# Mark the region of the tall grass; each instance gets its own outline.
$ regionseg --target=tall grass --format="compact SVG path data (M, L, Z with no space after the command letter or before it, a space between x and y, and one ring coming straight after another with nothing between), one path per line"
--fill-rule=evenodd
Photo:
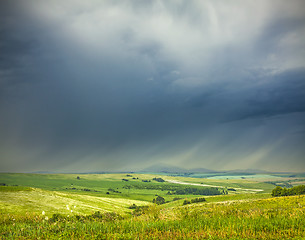
M95 214L88 216L78 216L78 215L67 217L59 215L48 220L42 215L14 215L2 214L0 219L0 231L2 239L56 239L60 238L65 239L293 239L302 239L305 235L305 196L295 196L293 197L285 197L239 202L213 203L203 203L177 207L169 209L163 209L157 206L151 206L142 216L133 216L133 215L122 217L116 214Z

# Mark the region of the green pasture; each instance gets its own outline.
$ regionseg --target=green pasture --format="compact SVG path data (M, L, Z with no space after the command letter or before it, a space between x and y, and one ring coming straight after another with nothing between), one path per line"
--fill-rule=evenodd
M216 186L220 189L228 189L229 196L239 194L244 195L249 193L254 194L270 193L275 186L275 184L259 181L260 176L256 179L252 177L251 179L223 179L197 178L151 174L129 173L131 174L34 174L12 173L0 173L0 184L4 184L10 186L26 187L37 188L50 191L54 191L74 195L80 195L109 198L113 199L118 198L151 202L157 195L164 197L166 202L171 202L175 199L180 198L187 198L198 197L195 195L173 195L171 190L177 188L194 187L175 183L169 183L168 181L173 180L191 184L198 184L204 186L194 186L197 188L207 188L203 185ZM163 178L166 182L157 182L151 179L156 178Z
M59 174L14 174L0 174L0 183L4 183L11 186L11 185L26 186L36 188L40 188L45 190L66 192L80 194L103 197L120 198L148 201L152 201L155 195L165 195L165 192L157 189L152 190L144 188L145 186L161 184L154 181L144 183L142 180L150 180L159 175L147 175L139 174L135 175L129 174ZM144 189L136 189L132 188L132 184L142 184ZM113 190L115 191L109 191L109 189ZM125 179L129 181L121 180Z
M170 195L169 193L170 189L183 188L187 187L172 183L164 182L158 182L151 179L161 177L165 179L170 178L165 176L144 174L14 174L4 173L0 175L0 183L10 186L20 186L44 189L44 190L61 192L73 194L94 196L99 197L121 198L135 200L147 201L151 202L157 195L164 197L166 201L171 201L176 198L185 198L185 195ZM195 197L195 195L190 195L190 197Z

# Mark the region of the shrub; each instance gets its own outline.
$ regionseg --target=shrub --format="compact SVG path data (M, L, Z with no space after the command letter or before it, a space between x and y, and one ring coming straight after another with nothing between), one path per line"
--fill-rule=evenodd
M195 199L191 199L190 201L186 199L185 201L184 199L183 205L187 205L188 204L202 202L206 201L206 199L204 198L193 198Z
M161 178L155 178L151 179L154 180L158 182L165 182L165 180Z
M172 199L174 200L173 201L181 200L183 198L176 197Z
M191 199L191 203L205 202L207 200L204 198L194 198L196 199Z
M131 204L133 205L129 206L129 209L136 209L138 206L135 204Z
M136 206L136 207L133 212L132 214L135 216L139 216L144 214L148 211L149 207L150 206ZM129 208L133 206L133 205L129 207Z
M157 203L156 204L160 205L165 203L165 199L163 197L159 196L158 195L156 199L153 199L153 203Z

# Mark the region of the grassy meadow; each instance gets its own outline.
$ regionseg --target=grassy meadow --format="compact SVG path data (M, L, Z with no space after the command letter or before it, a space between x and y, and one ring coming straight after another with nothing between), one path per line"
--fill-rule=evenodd
M179 176L170 176L154 174L64 174L16 174L2 173L0 177L0 239L7 239L143 239L304 239L305 233L305 196L272 197L271 192L275 185L296 183L304 181L303 176L275 176L275 183L273 176L244 179L236 178L195 178ZM189 194L176 194L187 188L207 188L211 186L216 187L223 193L215 196ZM207 201L183 205L185 199L191 200L203 196ZM161 205L151 203L158 195L165 199L165 203ZM153 180L161 177L165 182Z

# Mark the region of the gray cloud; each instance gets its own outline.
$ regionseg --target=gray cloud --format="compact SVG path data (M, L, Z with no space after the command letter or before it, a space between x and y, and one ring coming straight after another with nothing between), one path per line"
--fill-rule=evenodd
M271 170L276 162L278 170L304 170L302 144L304 140L305 101L304 82L304 35L305 21L302 11L303 1L286 2L246 1L231 2L217 1L157 1L125 1L117 3L110 1L48 1L1 1L0 48L0 111L1 119L0 130L1 170L8 171L54 170L62 171L123 169L127 167L145 166L155 162L165 162L183 166L186 162L195 167L225 168L230 169L238 167L257 167Z

